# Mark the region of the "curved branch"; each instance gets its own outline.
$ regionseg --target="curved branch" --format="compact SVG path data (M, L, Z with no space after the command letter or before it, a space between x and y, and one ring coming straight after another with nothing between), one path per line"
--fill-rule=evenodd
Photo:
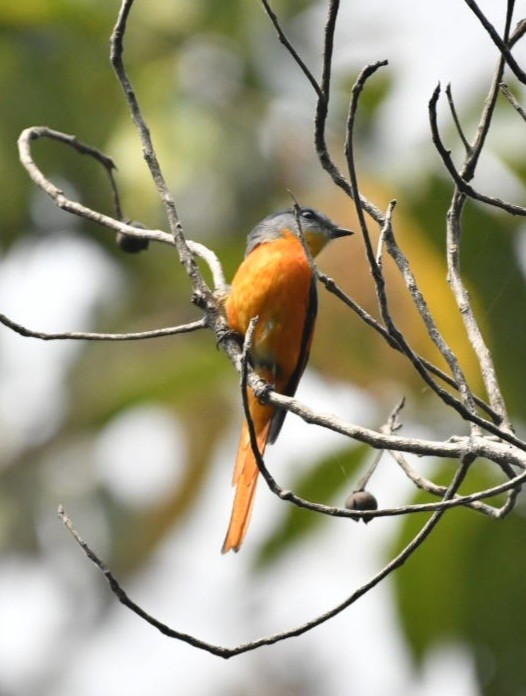
M30 177L44 192L50 196L59 208L77 216L97 223L118 233L132 237L174 245L174 240L172 236L160 230L151 230L133 225L122 220L118 220L98 212L66 197L63 191L47 178L33 160L31 149L31 142L42 137L64 143L81 153L90 155L103 164L110 176L118 213L122 215L117 188L111 172L115 167L112 159L98 150L81 142L74 136L65 134L46 127L32 127L24 130L19 137L18 144L20 160ZM186 240L186 245L190 253L204 260L207 264L212 274L215 290L225 291L227 286L221 265L216 255L201 243Z
M314 137L316 152L321 165L331 178L334 184L340 188L353 200L358 194L353 188L352 184L343 175L329 154L325 133L327 120L330 94L330 85L335 26L339 7L339 0L330 0L325 30L322 77L322 96L318 96L314 125ZM360 206L381 226L384 222L383 213L366 198L361 196L359 198Z
M139 228L96 211L66 197L63 191L53 184L42 172L33 160L31 152L31 142L40 138L47 138L64 143L85 154L89 154L102 162L106 161L108 166L113 167L115 166L110 158L91 147L77 140L75 136L69 135L41 126L35 126L22 131L18 141L19 158L30 177L46 194L50 196L59 208L79 217L92 221L116 232L131 236L174 245L171 236L159 230L147 230Z
M384 60L366 66L362 70L352 88L346 130L346 139L344 148L348 171L355 209L366 250L366 254L372 276L374 280L381 305L384 305L380 298L384 298L384 281L380 266L376 261L368 229L360 196L354 158L354 144L353 139L355 122L359 99L367 80L375 74L381 67L385 67L389 63ZM389 213L382 218L382 228L386 225L390 215Z
M102 572L112 591L121 603L164 635L226 659L251 651L266 645L271 645L303 634L326 622L348 608L398 568L402 566L428 537L443 516L445 510L437 510L405 548L380 571L337 606L315 618L297 627L230 648L210 643L172 628L151 616L131 599L108 568L79 535L62 506L58 510L59 517L87 556ZM453 497L465 476L469 464L467 460L458 469L444 497L445 501Z
M190 240L186 240L186 244L191 253L205 261L212 275L214 287L215 290L221 293L226 293L228 289L228 285L225 278L222 266L218 258L214 252L203 244Z

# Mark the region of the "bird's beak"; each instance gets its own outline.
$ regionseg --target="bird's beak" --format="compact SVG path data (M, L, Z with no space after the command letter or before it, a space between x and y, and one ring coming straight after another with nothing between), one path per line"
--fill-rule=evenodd
M352 235L354 234L354 232L350 230L342 228L337 228L333 230L331 235L332 239L335 239Z

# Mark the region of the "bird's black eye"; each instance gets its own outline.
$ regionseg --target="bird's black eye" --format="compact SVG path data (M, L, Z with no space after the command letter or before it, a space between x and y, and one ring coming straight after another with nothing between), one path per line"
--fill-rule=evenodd
M302 217L307 220L314 220L315 218L315 214L313 210L309 209L306 209L302 211Z

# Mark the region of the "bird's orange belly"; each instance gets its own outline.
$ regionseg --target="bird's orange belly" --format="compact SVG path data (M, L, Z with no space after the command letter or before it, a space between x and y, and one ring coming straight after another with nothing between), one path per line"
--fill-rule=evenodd
M299 240L284 238L260 246L249 255L240 267L233 281L230 294L226 304L227 318L231 328L244 335L252 318L259 316L253 339L252 355L255 362L276 366L275 383L289 378L298 361L309 303L312 272Z

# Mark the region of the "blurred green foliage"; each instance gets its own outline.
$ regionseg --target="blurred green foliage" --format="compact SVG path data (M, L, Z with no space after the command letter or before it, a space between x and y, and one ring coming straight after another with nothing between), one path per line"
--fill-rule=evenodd
M523 504L518 512L500 523L467 510L456 509L443 517L437 528L409 562L398 571L395 577L396 597L401 621L417 662L421 663L428 652L449 642L466 644L471 647L482 693L492 696L508 696L521 693L526 682L526 669L521 657L526 641L526 630L521 618L526 610L526 592L523 581L526 565L523 547L526 524ZM484 463L475 463L461 492L482 490L496 484L496 477ZM412 515L404 520L399 549L415 535L422 524L422 516ZM443 463L434 479L445 485L451 477L452 463ZM415 496L415 502L429 501L429 496L421 494ZM490 502L503 504L501 497Z

